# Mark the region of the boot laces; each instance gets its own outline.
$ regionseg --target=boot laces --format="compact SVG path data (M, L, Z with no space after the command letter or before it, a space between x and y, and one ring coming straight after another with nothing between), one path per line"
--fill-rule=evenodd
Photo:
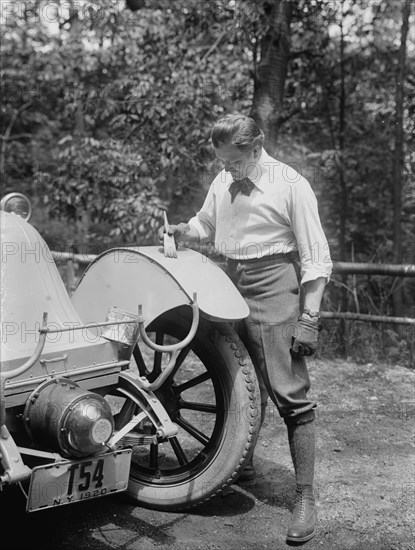
M305 496L302 491L299 495L298 510L298 511L297 515L300 520L303 520L305 516L305 512L306 502Z
M296 515L297 519L301 521L305 519L305 514L307 499L306 493L304 490L300 489L298 490L297 491L297 500L295 508Z

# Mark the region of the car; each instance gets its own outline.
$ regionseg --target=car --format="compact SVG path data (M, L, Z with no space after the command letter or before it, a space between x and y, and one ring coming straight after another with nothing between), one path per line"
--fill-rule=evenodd
M258 382L250 358L233 325L249 314L247 305L223 270L206 256L192 249L179 247L176 258L165 257L162 246L116 247L105 251L90 262L71 296L67 291L56 264L56 258L36 228L30 224L31 206L29 199L21 193L8 193L1 201L1 328L0 489L19 484L26 499L26 512L33 512L109 495L123 491L140 506L161 510L180 510L195 506L218 494L236 481L258 436L260 409Z

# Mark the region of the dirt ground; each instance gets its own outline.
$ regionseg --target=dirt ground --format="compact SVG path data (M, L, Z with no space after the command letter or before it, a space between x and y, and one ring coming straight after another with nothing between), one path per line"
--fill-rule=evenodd
M302 545L309 550L321 549L334 550L415 550L415 371L399 366L359 365L341 360L328 361L309 360L313 396L319 402L316 483L315 487L318 506L318 531L314 539ZM26 515L24 499L11 491L1 495L3 533L8 533L8 541L0 543L3 550L43 549L79 550L147 550L280 549L287 548L285 534L293 506L294 480L285 427L273 406L269 405L265 422L257 447L255 459L259 474L257 481L250 485L232 487L227 494L186 513L157 512L136 507L121 494L116 496ZM19 528L8 529L13 517L17 520Z

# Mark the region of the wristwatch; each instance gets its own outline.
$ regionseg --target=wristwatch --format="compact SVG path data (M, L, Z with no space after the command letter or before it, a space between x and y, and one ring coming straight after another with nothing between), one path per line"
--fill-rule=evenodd
M320 312L316 310L312 310L308 308L304 307L306 308L303 308L303 313L307 314L309 317L319 319L320 315Z

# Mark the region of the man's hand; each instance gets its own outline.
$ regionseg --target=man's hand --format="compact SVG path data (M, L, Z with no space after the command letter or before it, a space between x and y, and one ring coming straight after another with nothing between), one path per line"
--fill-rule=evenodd
M317 348L318 335L322 328L321 323L316 319L309 318L303 314L303 315L299 317L296 327L295 326L290 352L293 358L297 358L314 354Z
M181 223L177 225L170 224L168 234L173 237L176 243L181 240L181 236L182 237L189 233L190 229L190 225L185 223ZM158 233L158 239L162 245L164 241L164 235L166 231L164 225L159 228Z

